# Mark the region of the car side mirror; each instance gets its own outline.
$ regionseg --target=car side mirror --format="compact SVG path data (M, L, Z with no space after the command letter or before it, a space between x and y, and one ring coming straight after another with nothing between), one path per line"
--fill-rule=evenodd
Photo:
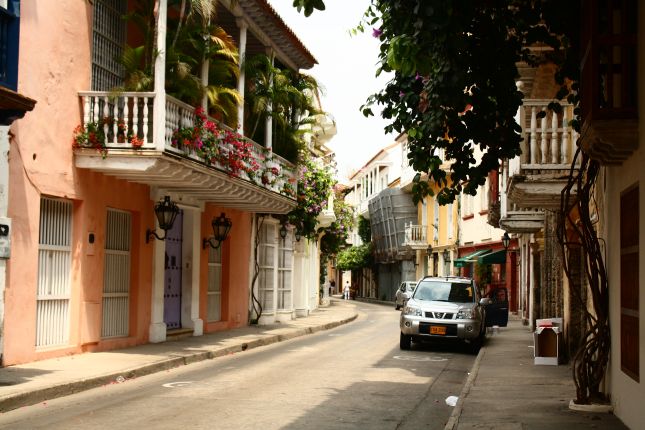
M490 298L484 297L485 298L481 298L479 304L483 306L486 306L491 304L492 302Z

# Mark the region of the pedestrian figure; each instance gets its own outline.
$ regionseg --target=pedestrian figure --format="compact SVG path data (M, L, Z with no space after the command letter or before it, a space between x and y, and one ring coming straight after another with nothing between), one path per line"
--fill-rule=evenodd
M350 293L350 287L349 282L347 282L344 288L344 299L347 300L349 299Z

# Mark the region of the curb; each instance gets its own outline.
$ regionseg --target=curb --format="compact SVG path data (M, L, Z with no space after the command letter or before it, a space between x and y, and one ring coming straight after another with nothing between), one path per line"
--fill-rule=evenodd
M26 392L18 393L0 399L0 413L58 398L114 383L118 383L119 378L126 380L144 376L202 361L216 358L292 339L321 331L328 330L353 321L359 316L357 311L353 316L340 320L306 328L296 329L288 333L278 334L208 351L201 351L186 355L171 356L158 362L120 371L76 381L67 382Z
M477 376L483 356L485 352L485 346L482 346L472 367L469 375L459 395L459 399L448 420L443 430L452 430L456 429L459 423L459 419L463 409L464 402Z

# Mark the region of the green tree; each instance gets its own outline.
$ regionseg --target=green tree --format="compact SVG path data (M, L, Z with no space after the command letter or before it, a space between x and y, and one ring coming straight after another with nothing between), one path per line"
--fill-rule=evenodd
M359 215L358 220L358 233L363 243L367 243L371 242L371 224L369 220L365 218L361 215Z
M337 268L344 271L351 270L357 270L363 268L372 266L372 262L371 243L365 243L365 244L348 248L341 251L337 257Z
M246 135L261 144L265 144L265 126L267 118L272 118L273 136L273 151L290 161L296 161L298 154L304 147L304 135L310 131L308 126L315 123L317 115L323 113L314 105L314 96L320 92L318 83L312 76L302 73L294 72L275 65L269 56L263 55L257 55L248 59L245 66L248 90L245 100L246 105L245 114Z
M329 168L318 163L309 157L303 151L299 162L297 196L296 195L297 205L288 215L288 220L290 224L295 226L296 230L304 237L311 239L317 239L318 233L318 217L327 204L329 194L332 192L335 181Z

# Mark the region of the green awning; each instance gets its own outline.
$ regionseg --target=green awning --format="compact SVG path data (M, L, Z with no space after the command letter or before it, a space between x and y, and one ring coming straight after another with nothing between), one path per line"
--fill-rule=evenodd
M477 258L480 256L490 252L490 249L485 249L481 250L478 250L472 253L454 260L454 267L465 267L467 264L477 262Z
M497 250L499 251L492 252L488 254L478 257L478 262L480 265L501 264L506 264L506 250Z

